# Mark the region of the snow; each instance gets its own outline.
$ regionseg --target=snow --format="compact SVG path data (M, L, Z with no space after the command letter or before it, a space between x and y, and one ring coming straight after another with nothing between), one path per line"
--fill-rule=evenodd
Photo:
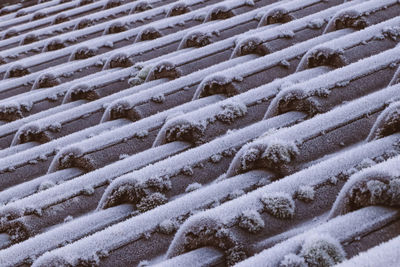
M6 203L11 202L26 197L35 193L49 188L53 186L57 183L68 180L81 174L82 172L77 169L69 169L65 170L51 174L42 176L38 178L28 182L23 183L7 189L3 190L0 194L0 203Z
M331 250L327 250L333 253L328 257L321 247L316 251L322 252L322 256L327 260L342 259L343 255L340 246L337 242L341 243L361 235L369 233L375 229L378 229L394 218L396 210L379 207L371 207L353 212L346 215L337 217L329 221L310 228L304 232L279 243L271 248L267 249L252 257L239 263L237 267L252 266L268 266L266 267L278 266L287 254L291 255L297 253L302 246L306 245L305 248L312 248L316 245L318 249L319 244L325 244L318 242L318 239L327 240L326 236L330 236L328 244L321 246Z
M303 258L293 253L291 253L286 255L285 255L282 261L280 262L279 267L306 267L308 266Z
M186 193L191 192L197 190L202 187L202 185L196 182L195 183L189 184L185 190L185 192L188 192Z
M295 205L293 200L291 196L286 193L280 192L275 193L265 194L264 194L261 199L261 200L264 205L265 210L272 215L278 218L283 219L288 219L293 217L294 215L295 209Z
M235 173L247 171L256 167L271 168L275 170L292 161L300 153L298 147L294 142L290 141L288 142L277 138L272 135L270 139L266 142L262 143L255 143L254 145L251 143L244 146L239 153L232 162L227 173L229 177ZM274 135L279 135L279 130L278 132ZM258 165L256 164L261 163Z
M168 235L173 233L179 228L179 224L175 221L170 219L167 219L163 221L159 224L159 231L164 234Z
M289 126L307 116L299 112L291 112L267 119L238 131L233 131L209 144L189 149L190 144L175 142L174 133L168 132L161 133L166 139L154 144L159 146L152 148L147 160L142 160L145 154L141 153L122 159L120 165L111 165L99 172L85 174L65 182L61 185L48 180L43 180L36 190L41 187L45 189L36 193L26 189L26 195L20 194L23 199L13 200L7 207L15 207L21 212L33 210L40 212L42 208L42 201L50 206L80 194L92 194L97 191L99 186L103 186L113 180L103 197L107 197L111 190L122 190L120 197L116 196L116 204L127 202L136 204L132 207L144 212L142 214L134 213L125 213L119 217L123 222L105 229L106 223L94 229L101 232L94 233L83 223L75 235L65 242L80 240L69 245L53 239L43 248L37 245L41 243L38 239L30 244L29 249L33 248L37 251L43 250L37 256L48 250L52 250L39 260L37 264L50 264L52 260L64 258L67 264L76 264L81 263L92 264L97 263L100 257L119 247L123 246L140 238L153 238L151 234L157 231L163 234L172 235L185 218L178 222L175 218L181 216L181 205L193 205L185 210L187 215L191 212L198 212L205 208L216 207L201 215L210 214L217 218L217 226L223 227L215 232L221 239L230 237L230 231L222 228L232 225L235 219L241 222L235 221L246 231L255 232L261 231L263 227L268 226L270 216L265 213L264 207L260 195L248 205L241 205L251 195L242 183L251 175L252 171L247 172L241 176L226 176L230 179L219 179L218 183L214 183L210 186L214 187L221 183L228 185L235 179L243 179L235 187L236 192L232 193L233 186L229 193L219 197L208 195L207 201L200 203L184 203L191 202L192 198L185 198L185 194L177 196L171 196L161 191L168 190L172 185L171 181L177 173L192 174L202 160L217 162L224 158L227 150L234 154L244 144L260 137L260 144L268 144L257 151L254 159L246 157L245 169L251 170L252 164L258 159L265 158L273 164L282 164L291 163L298 155L302 156L302 142L319 131L325 133L333 127L369 113L372 109L374 115L383 109L383 105L377 105L378 101L390 101L398 88L390 87L382 93L373 96L380 99L375 101L355 102L355 111L344 107L334 114L302 125L293 130L279 128L283 126ZM220 66L209 73L205 72L198 72L186 80L179 78L174 81L148 81L155 83L137 86L115 96L79 106L69 105L74 108L49 117L49 121L41 114L37 123L38 129L59 129L69 120L107 108L106 113L111 113L117 109L120 103L121 116L109 115L102 123L84 131L86 133L75 133L70 136L56 140L48 140L49 144L38 145L41 148L32 148L17 154L8 154L4 159L3 165L13 162L12 168L18 168L21 162L37 163L37 155L39 151L45 151L44 159L58 153L52 163L59 160L61 155L69 149L82 148L79 152L79 156L134 137L141 138L152 137L168 118L166 125L171 126L173 121L187 122L191 126L195 125L204 126L203 119L210 119L209 124L217 120L227 123L231 123L247 114L247 109L251 103L264 104L272 98L285 86L290 86L300 81L288 79L278 80L245 93L236 95L232 98L218 102L227 96L215 95L201 99L197 99L183 106L175 107L171 110L145 118L140 114L138 106L152 101L159 104L174 98L174 93L181 92L189 94L193 93L191 88L207 76L221 70L223 80L238 84L242 82L247 82L247 77L260 71L282 64L286 66L292 58L285 59L283 52L278 58L271 56L262 58L264 65L260 59L253 60L256 56L243 57ZM281 188L274 183L271 188L280 189L262 193L284 192L287 207L291 205L289 200L295 198L305 201L311 201L318 189L318 185L331 181L333 176L318 178L322 171L317 167L315 175L303 176L297 180L293 187L285 188L285 182L280 184ZM225 42L208 44L214 50L184 48L182 53L167 59L176 67L181 66L175 63L185 64L190 61L189 56L199 52L198 59L205 55L210 55L222 48L233 47L234 42L229 43ZM243 259L246 255L235 235L233 235L234 245L224 250L227 256L227 262L233 263ZM384 148L388 149L390 142L384 137L368 144L362 143L357 145L368 147L371 154L378 155ZM86 223L97 216L99 222L102 216L111 216L109 212L120 207L110 207L106 209L100 209L81 221ZM144 50L145 44L136 44L134 49L130 46L118 51L132 57L139 50ZM130 68L123 73L119 70L108 73L109 78L117 76L126 78L126 74L134 76L138 73L136 69ZM9 255L21 255L19 259L33 253L21 252L27 243L23 242L14 250L8 250ZM284 52L290 55L296 55L296 59L316 43L310 43L306 46L300 48L300 53L289 50ZM39 96L39 91L16 98L16 105L22 106L21 100ZM88 81L88 83L80 83L70 84L75 86L82 85L86 89L101 84L97 81ZM290 30L284 32L281 28L275 37L294 36L297 32ZM218 206L229 198L233 199L238 206L222 205L229 211L225 211ZM211 23L200 27L203 33L208 34L208 30L219 31L219 27L210 27ZM62 160L61 167L78 166L70 162L75 160L73 153L71 159ZM320 41L328 40L349 32L349 31L334 32ZM264 184L270 186L269 181L259 181L255 183L247 182L253 189ZM307 73L324 74L328 69L316 68ZM80 65L72 62L63 66L72 71ZM188 195L197 197L198 192L207 193L202 186ZM153 68L160 62L148 61L143 66L149 66ZM330 170L333 175L339 163L333 161L329 162L334 166ZM363 161L359 164L366 167L373 165L374 158L371 162ZM59 92L65 91L71 87L55 86ZM44 234L48 237L56 233L47 228ZM178 128L178 135L184 136L189 132ZM56 228L57 230L71 233L75 229ZM49 88L50 97L57 96L55 89ZM96 62L105 62L106 57L96 57ZM145 194L138 196L129 194L139 192L142 188ZM146 45L152 48L157 42L148 41ZM324 93L324 88L314 88L315 92ZM343 119L346 112L352 115L347 121ZM91 184L83 187L80 182L86 182L88 178ZM65 69L60 67L55 73L56 77ZM148 77L148 72L145 68L140 75ZM321 27L325 24L326 18L322 18L319 22ZM37 80L39 76L33 75L26 79ZM338 81L337 86L346 85L346 81ZM357 161L348 155L347 160L353 163ZM80 141L75 145L69 145L67 140L75 142ZM224 216L229 212L233 213L231 219ZM162 37L159 41L165 43L169 39ZM315 83L319 82L327 77L314 79ZM94 62L84 60L82 66ZM221 211L221 217L213 215L217 211ZM320 127L325 118L328 125ZM69 146L59 152L56 147L62 147ZM170 155L166 148L175 149ZM59 181L63 181L66 176L60 175ZM31 107L37 102L31 102L27 105ZM303 78L309 77L303 71L299 75L305 74ZM122 117L138 121L130 122ZM6 86L11 85L11 81L6 81ZM73 93L69 90L69 101ZM69 102L67 95L63 103ZM364 105L360 113L356 110ZM29 188L28 182L22 189ZM394 55L393 51L385 56L390 56ZM113 125L120 128L109 129ZM157 107L157 104L151 103L149 105ZM171 145L163 143L174 141ZM254 4L247 0L245 4ZM337 155L328 155L328 159ZM383 188L380 184L374 188ZM0 126L0 131L7 128ZM311 132L306 134L306 127ZM205 129L194 129L200 132ZM24 80L18 79L16 84ZM157 155L157 159L149 158ZM122 176L114 180L118 174ZM378 144L385 145L382 149ZM57 170L54 175L62 172ZM127 200L122 199L128 194ZM109 60L111 54L106 54ZM140 79L140 84L146 79ZM361 154L356 160L361 160ZM152 222L153 216L157 221ZM46 240L42 235L41 241ZM107 73L103 71L99 76ZM353 158L355 152L351 150ZM177 151L183 153L175 155ZM158 152L165 153L158 156ZM197 177L190 177L191 181ZM241 93L239 89L235 94ZM345 163L341 162L343 169ZM65 247L57 249L60 245ZM72 188L72 193L67 191ZM112 224L116 222L108 220ZM195 243L197 239L191 239ZM268 132L268 136L263 134ZM161 173L162 177L157 175ZM177 34L174 39L178 38Z
M250 32L245 35L247 39L256 38L264 43L268 41L276 39L276 37L281 35L282 37L286 35L285 33L291 33L287 36L291 36L292 34L302 30L308 26L310 21L317 19L322 20L320 19L328 20L338 11L346 7L356 5L354 4L365 2L362 0L356 1L349 1L340 5L337 5L305 17L297 19L293 21L285 23L276 27L268 28L264 28L267 30L253 34ZM295 1L294 3L290 2L286 4L284 3L278 7L284 10L292 10L300 9L308 4L315 2L316 1ZM236 55L240 55L240 45L237 45L233 54ZM264 25L264 21L262 19L259 26Z
M238 118L243 116L246 115L247 111L247 106L240 102L229 102L221 105L222 111L220 112L216 115L216 119L229 124L233 122Z
M145 81L147 82L152 80L164 78L173 79L179 78L181 76L181 72L179 69L173 62L165 60L162 60L151 68L150 72L147 76L147 77Z
M190 47L203 47L208 45L213 42L212 41L211 39L211 35L199 30L195 30L197 31L190 32L183 38L178 49L182 49Z
M129 57L126 53L117 53L113 55L107 60L107 61L103 69L104 70L108 68L127 68L132 66L133 64L132 60Z
M385 34L390 38L394 38L398 33L398 29L399 17L393 18L369 27L363 30L355 32L349 35L344 36L318 46L313 49L306 54L303 58L301 63L299 64L298 69L304 69L307 65L312 68L316 64L328 64L334 67L340 67L346 64L346 59L342 57L343 51L349 48L353 47L361 42L367 42L373 39L376 35Z
M308 266L333 266L339 263L345 259L345 253L341 245L338 241L327 235L313 235L307 238L306 238L302 246L300 253L305 260Z
M384 10L386 6L390 6L396 4L396 0L383 0L381 1L369 1L352 6L339 11L334 16L330 21L325 29L325 33L331 31L347 27L352 28L359 30L364 28L369 25L367 19L369 15L376 13L381 10Z
M113 34L123 32L129 29L123 22L117 21L110 24L105 28L103 35L104 34Z
M313 200L315 195L315 191L313 187L305 185L301 186L300 186L296 193L296 198L305 202L309 202Z
M371 153L375 156L381 155L386 151L390 150L397 141L399 135L391 136L358 146L351 150L343 152L333 157L309 167L275 182L266 185L247 194L223 204L213 209L197 214L192 217L181 227L169 251L176 250L181 243L182 234L189 231L193 227L197 227L199 222L206 220L215 220L224 225L233 225L242 211L252 209L260 211L266 208L260 200L266 196L270 196L271 201L266 202L272 205L271 211L284 217L287 218L292 216L295 208L293 203L292 196L295 196L299 187L306 186L317 188L321 185L325 184L329 181L331 177L338 176L344 171L353 167L361 163L364 159L372 156ZM366 228L375 223L371 222ZM273 201L275 199L281 200L277 202ZM280 208L282 208L283 212L281 215ZM349 227L355 224L348 224Z
M44 88L48 88L56 86L60 84L61 84L61 80L51 73L44 73L38 77L35 81L32 87L32 90Z
M254 234L260 231L264 228L265 224L260 214L255 210L246 210L242 212L242 213L239 220L239 227L243 228L244 229L253 234Z
M204 95L208 95L210 90L211 93L217 92L216 93L226 92L229 97L237 92L239 86L234 86L234 84L230 84L233 79L239 76L243 78L262 71L276 65L279 65L283 59L289 60L305 53L314 46L322 42L330 40L348 32L345 29L344 32L339 31L333 32L331 36L329 34L320 36L303 42L281 50L269 55L264 56L236 66L223 71L218 72L211 75L202 81L194 97L200 97Z
M140 170L120 177L109 186L105 192L99 205L101 207L106 206L109 198L112 198L113 191L126 184L134 186L142 184L155 175L160 176L167 176L171 178L180 173L183 168L189 166L193 166L202 161L207 160L213 155L217 153L221 153L229 149L234 148L259 135L262 131L260 127L264 129L264 131L274 125L285 125L291 121L298 119L302 115L292 114L283 117L277 118L267 122L261 122L251 126L242 129L214 140L201 146L192 149L178 155L172 157L167 160L156 163Z
M354 257L337 265L339 267L352 267L373 265L374 266L395 266L400 260L398 250L400 243L400 237L397 237L374 247L366 251L362 252Z
M136 206L139 211L141 212L145 212L149 210L153 209L156 207L166 203L167 202L167 198L162 194L158 192L157 192L143 198L142 199Z
M4 79L10 78L21 77L29 74L30 72L28 68L21 64L17 64L10 66L7 70L5 76L4 74Z
M72 51L69 61L76 60L84 59L95 56L98 50L96 47L91 47L91 48L87 46L83 46L76 48L76 49L73 53Z
M387 136L398 131L399 123L399 116L400 102L395 102L393 103L392 103L380 114L371 130L369 136L367 137L367 141L369 141Z
M266 118L279 114L279 110L283 110L292 103L296 103L296 105L292 105L291 109L299 109L307 112L311 115L315 114L315 112L324 112L324 106L320 104L314 96L321 97L329 96L330 92L340 90L342 86L346 86L357 79L357 77L362 77L386 68L391 64L399 61L397 47L383 52L380 54L372 56L338 69L333 70L316 78L312 78L305 82L284 88L272 102L267 111L265 117ZM353 33L348 36L352 37ZM339 94L339 92L335 92L335 94Z
M349 180L342 189L337 198L330 212L330 218L350 212L363 207L373 205L398 206L400 198L400 192L399 179L397 177L399 171L397 165L400 157L398 156L384 162L365 169L351 176Z
M179 2L174 5L175 6L170 7L168 11L167 12L166 17L176 16L179 15L184 14L191 11L187 4L184 2Z
M211 196L216 196L223 198L236 188L249 188L265 175L263 172L254 172L253 174L235 178L215 184L211 186L207 186L172 201L147 212L128 219L120 223L115 224L105 229L66 246L55 249L57 245L64 240L74 240L80 236L82 237L92 229L97 229L109 223L111 218L117 213L120 218L128 215L127 208L117 207L98 212L70 221L67 228L64 223L63 227L59 227L34 237L25 242L12 247L6 250L0 251L0 264L7 260L7 264L15 264L20 262L27 255L39 255L50 249L54 249L41 257L35 262L35 265L46 264L46 258L51 261L55 258L65 258L65 261L71 263L78 261L79 258L83 258L92 255L96 255L98 251L111 251L123 244L127 244L136 240L144 233L151 233L160 229L160 225L167 228L162 230L171 230L172 226L179 217L192 211L199 210L210 200ZM45 240L45 244L38 246L38 245ZM76 230L78 226L79 231Z

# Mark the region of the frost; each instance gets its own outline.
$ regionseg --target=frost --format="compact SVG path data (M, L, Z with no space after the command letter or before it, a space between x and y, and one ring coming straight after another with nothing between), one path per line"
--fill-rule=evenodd
M193 183L187 186L187 188L185 190L186 193L194 191L199 189L203 186L202 185L196 182L194 183Z
M173 233L178 229L179 225L176 221L169 219L167 219L163 221L159 224L159 231L164 234L169 235Z
M335 68L339 68L344 66L347 65L347 61L345 57L342 55L342 51L338 50L333 50L335 49L321 47L321 48L314 49L307 53L305 57L307 61L307 66L310 68L321 66L330 66ZM300 64L303 65L302 61Z
M269 53L270 52L267 46L267 45L264 44L262 40L256 37L250 37L246 39L239 42L239 44L235 47L234 54L237 56L241 56L251 54L257 54L263 56Z
M190 8L188 7L186 3L180 2L179 4L179 2L170 8L166 15L166 17L169 17L181 15L186 13L190 12Z
M104 44L105 47L112 48L114 47L114 45L112 41L106 41Z
M137 267L141 267L150 266L150 262L146 260L142 260L144 261L140 261L138 265L137 266Z
M153 67L153 65L148 65L146 66L141 68L139 72L138 72L136 76L128 80L128 83L132 86L140 85L140 84L144 83Z
M357 208L372 205L379 205L398 206L400 203L400 178L390 180L389 183L377 180L370 180L358 186L352 188L350 192L350 200L352 204L353 208Z
M400 26L395 26L393 27L385 27L382 31L382 32L385 37L388 37L395 41L397 40L397 39L400 35Z
M180 123L167 128L165 132L165 141L167 142L180 141L185 141L196 144L201 144L203 141L202 137L204 136L204 132L206 128L206 126L203 122L197 123L192 123L186 122L184 123Z
M303 258L295 254L291 253L291 254L286 255L280 263L279 267L308 267L308 266Z
M84 18L80 20L76 25L74 29L74 30L78 30L83 29L92 25L93 23L93 21L87 18Z
M240 189L241 190L236 190L232 192L228 195L228 199L231 200L235 199L245 194L245 192L244 191Z
M105 4L104 9L110 9L116 7L117 7L123 4L124 1L122 0L110 0Z
M255 5L254 1L252 0L247 0L245 1L246 5L253 6Z
M312 202L310 201L314 200L315 192L313 187L305 185L301 186L300 186L296 193L296 195L297 199L301 200L305 202Z
M371 141L375 139L379 139L397 132L400 126L400 102L394 102L387 107L378 117L367 138L367 141Z
M290 30L285 30L287 31L281 31L279 35L280 38L286 38L290 39L295 37L295 33L294 32Z
M309 267L326 267L333 266L339 263L345 259L345 253L340 243L336 240L329 236L323 235L315 235L310 237L305 240L301 250L300 254L305 260Z
M318 18L314 19L308 22L307 26L312 29L319 29L323 27L325 23L325 20L321 18Z
M74 52L73 52L71 57L70 60L75 59L73 60L77 60L86 59L95 56L97 52L97 49L95 48L90 48L86 46L85 46L77 48Z
M149 210L153 209L156 207L166 203L167 202L167 198L162 194L158 192L154 193L141 199L140 203L136 205L137 209L141 212L145 212Z
M46 97L46 99L53 102L57 101L58 97L56 94L52 94L54 95L50 95Z
M287 142L280 140L274 140L269 143L261 156L261 158L266 159L274 164L278 164L287 163L291 162L299 153L299 150L295 143L291 142Z
M352 28L358 30L364 29L364 28L368 26L368 22L367 21L358 11L352 10L346 10L335 17L331 20L334 22L334 27L337 31L338 30L346 28Z
M221 161L222 160L222 156L219 154L215 154L210 157L210 161L213 163L217 163Z
M182 74L179 68L176 67L174 63L167 61L161 61L161 62L154 66L147 77L146 81L149 81L163 78L174 79L179 78Z
M241 261L242 261L247 258L247 256L246 254L241 247L242 246L235 246L233 247L228 249L225 253L227 266L232 266Z
M229 103L225 103L221 106L223 110L219 112L216 116L217 119L221 121L229 124L233 122L237 118L244 116L247 112L247 107L243 103L237 102L233 102Z
M104 34L113 34L123 32L129 29L128 28L128 27L121 22L116 22L112 23L105 29Z
M270 25L272 24L276 24L280 23L281 24L289 22L293 20L294 18L289 12L287 9L278 7L279 8L274 8L267 12L261 22L260 26Z
M30 70L26 67L20 64L16 64L16 65L11 66L7 71L5 75L5 78L12 78L21 77L27 75L31 73Z
M69 215L64 219L64 223L66 223L72 221L74 219L73 216Z
M284 219L292 218L294 216L295 208L295 204L292 198L289 194L282 192L276 192L278 193L274 193L264 194L261 199L263 203L266 211L277 218Z
M21 42L22 45L25 45L33 43L39 40L39 38L36 34L32 33L28 33L30 34L25 35L24 39Z
M163 36L162 35L161 32L156 29L157 28L151 27L147 27L149 28L144 29L139 33L135 42L142 41L153 40Z
M21 106L19 103L12 101L10 101L3 104L0 104L0 117L2 120L11 121L20 118L22 118L23 114L22 111Z
M206 21L210 21L227 19L232 17L235 15L232 10L230 10L228 6L224 5L222 5L214 8L210 11L205 20Z
M38 77L33 85L32 89L36 89L47 88L53 87L58 85L61 84L61 80L53 74L51 73L44 73Z
M210 35L200 31L193 31L195 32L191 32L184 37L179 47L179 49L190 47L202 47L208 45L213 41L211 41L211 37Z
M127 154L120 154L119 157L120 161L121 160L128 158L130 156Z
M8 39L13 37L18 36L18 31L14 29L10 28L12 29L7 30L3 35L3 40Z
M152 101L156 103L163 103L165 101L165 97L164 94L161 93L152 97L151 98Z
M107 61L107 62L105 66L112 69L113 68L124 68L131 67L133 64L132 60L131 60L127 54L123 53L118 53L114 55Z
M264 228L265 224L260 214L255 210L245 210L247 211L243 211L240 217L239 222L239 227L243 228L244 229L251 233L256 233L260 231Z
M290 62L286 60L282 60L280 63L280 65L286 68L289 68L290 66Z
M181 169L181 173L188 176L192 176L194 174L193 170L191 166L185 166Z
M249 148L251 149L247 149L243 155L242 154L240 162L241 166L241 169L245 171L250 169L253 168L255 162L260 158L261 152L258 148Z
M55 183L51 181L45 181L41 183L38 188L38 191L42 191L50 188L56 185L55 184Z
M148 136L149 134L150 133L146 130L141 130L143 131L140 131L136 133L135 132L135 137L140 138L138 139L142 139Z
M65 44L64 44L63 40L59 39L60 38L57 38L50 40L45 46L43 49L43 52L50 51L55 51L60 49L65 48Z
M369 158L365 158L367 159L364 159L358 164L356 168L358 169L356 170L359 170L370 167L376 165L376 162L373 160Z
M89 196L94 194L95 191L93 187L89 186L84 187L81 191L81 192L84 196L85 195Z

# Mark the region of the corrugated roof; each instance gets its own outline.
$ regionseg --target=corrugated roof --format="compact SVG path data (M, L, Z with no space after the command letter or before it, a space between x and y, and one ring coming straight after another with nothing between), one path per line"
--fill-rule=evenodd
M6 1L0 11L0 234L0 266L225 266L339 266L396 265L399 228L399 124L400 2L396 0L224 0L64 0L36 1Z

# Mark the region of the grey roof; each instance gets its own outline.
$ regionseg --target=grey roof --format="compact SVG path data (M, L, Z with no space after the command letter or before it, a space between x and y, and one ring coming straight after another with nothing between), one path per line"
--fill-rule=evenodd
M125 266L129 265L188 266L334 266L392 265L398 262L399 188L399 124L400 2L396 0L220 0L82 0L14 1L9 0L0 11L0 266Z

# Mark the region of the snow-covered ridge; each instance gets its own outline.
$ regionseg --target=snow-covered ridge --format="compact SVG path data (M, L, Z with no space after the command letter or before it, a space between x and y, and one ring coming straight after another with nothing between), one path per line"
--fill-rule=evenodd
M400 156L399 115L399 4L399 0L242 0L166 0L27 0L0 10L0 35L8 39L0 40L0 256L0 265L56 266L115 266L138 265L175 266L200 265L333 266L395 237L400 224L397 163Z

